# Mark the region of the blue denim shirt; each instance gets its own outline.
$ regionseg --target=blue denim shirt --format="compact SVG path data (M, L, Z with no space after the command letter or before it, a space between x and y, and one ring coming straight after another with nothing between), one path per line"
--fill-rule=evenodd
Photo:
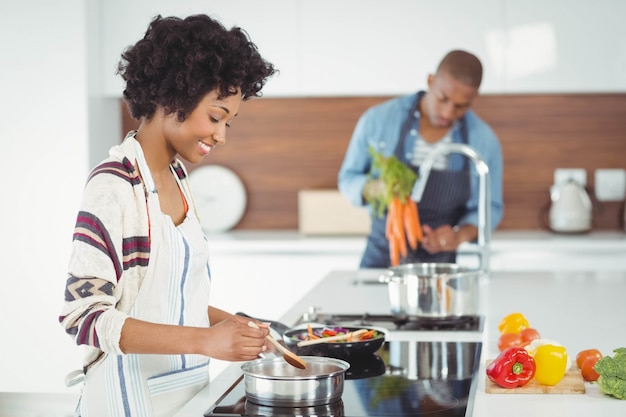
M415 93L386 101L367 110L358 121L354 131L338 176L338 189L354 206L365 206L366 204L362 197L363 188L369 177L372 161L368 149L371 145L380 153L386 156L392 155L398 143L402 127L415 99ZM494 230L502 219L503 212L502 189L502 175L503 169L501 145L492 129L473 112L469 109L465 114L468 136L468 145L478 152L489 168L491 191L491 225ZM465 213L459 221L459 226L467 224L478 225L478 175L470 162L471 169L471 190ZM410 164L417 134L413 128L405 142L403 152L403 163ZM449 159L449 170L463 170L465 156L452 154ZM452 129L452 142L462 143L461 133L458 124ZM373 172L373 176L377 178L377 173Z

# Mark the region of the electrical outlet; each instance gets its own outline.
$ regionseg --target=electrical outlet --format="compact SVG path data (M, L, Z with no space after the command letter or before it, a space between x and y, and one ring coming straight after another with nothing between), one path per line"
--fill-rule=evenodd
M624 200L626 193L626 170L622 169L597 169L595 172L595 194L598 201L620 201Z
M561 168L557 168L554 172L554 184L556 185L565 183L571 179L575 181L584 187L587 185L586 170L577 168L567 168L569 169Z

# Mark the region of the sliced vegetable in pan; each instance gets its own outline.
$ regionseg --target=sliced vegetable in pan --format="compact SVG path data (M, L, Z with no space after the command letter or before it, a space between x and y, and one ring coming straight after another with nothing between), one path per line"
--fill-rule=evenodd
M307 341L320 339L322 340L327 339L337 343L361 341L377 338L385 334L374 329L361 329L356 331L347 329L342 327L326 327L313 329L309 324L307 327L307 331L299 333L293 337L299 341Z

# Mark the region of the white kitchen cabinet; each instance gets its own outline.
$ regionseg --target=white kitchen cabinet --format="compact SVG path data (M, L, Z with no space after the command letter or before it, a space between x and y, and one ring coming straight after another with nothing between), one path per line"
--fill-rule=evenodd
M492 256L491 269L502 271L562 271L566 272L585 271L626 271L626 234L619 232L595 232L587 234L577 234L571 235L546 232L509 232L503 231L495 233L492 245Z
M503 87L490 68L496 63L491 61L485 34L502 28L502 0L486 0L479 2L470 2L459 0L441 2L352 0L337 1L323 0L314 2L302 2L302 22L300 47L301 63L301 95L383 95L413 92L420 88L425 88L428 74L434 72L439 61L450 49L467 49L481 57L489 75L485 78L484 91L501 91Z
M206 13L220 19L227 27L238 25L248 32L264 57L276 65L280 72L270 80L264 89L265 97L308 96L386 95L407 93L425 87L427 73L434 71L440 58L450 49L465 48L474 52L482 59L486 71L481 92L492 94L518 93L589 92L626 92L626 28L619 19L626 14L626 3L619 0L562 0L546 1L486 0L471 3L464 0L433 1L391 0L384 2L372 0L316 0L276 0L271 2L252 0L212 1L198 0L139 0L131 2L120 0L100 0L100 37L92 47L100 49L102 66L101 90L93 94L121 98L123 83L115 71L122 50L141 38L150 20L157 14L184 16L197 13Z
M524 1L502 0L506 32L504 38L506 43L504 65L497 78L503 78L505 92L513 93L538 92L613 92L626 90L626 27L623 23L623 18L626 14L626 2L619 0L591 1L587 0L528 0Z
M180 0L173 2L169 0L136 0L131 2L123 0L101 0L101 43L95 46L101 48L103 65L105 69L102 82L102 94L106 96L121 97L124 85L122 79L115 72L122 51L139 40L144 34L152 18L159 14L163 16L185 16L202 13L219 19L226 27L239 26L247 32L264 57L280 69L281 73L273 78L264 90L265 96L293 95L298 89L298 66L299 36L297 36L300 1L284 0L261 1L255 0L233 0L229 1L203 0Z
M595 271L622 271L626 270L626 252L622 251L621 252L612 250L605 252L587 251L583 249L564 252L546 251L538 248L533 250L523 250L512 252L500 252L492 255L491 268L495 271L562 271L567 272L586 271L590 270Z

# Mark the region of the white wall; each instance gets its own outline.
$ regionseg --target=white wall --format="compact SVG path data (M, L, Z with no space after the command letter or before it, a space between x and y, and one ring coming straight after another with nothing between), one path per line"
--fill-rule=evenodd
M88 109L89 141L89 167L94 166L107 156L109 148L119 142L121 129L120 104L121 89L117 97L106 97L104 93L104 76L111 78L115 76L114 70L111 70L102 63L105 56L103 52L104 38L102 29L103 12L104 6L100 0L86 1L86 23L87 57ZM112 54L112 58L119 57L119 52Z
M0 61L0 142L3 147L0 216L0 259L2 282L0 297L0 391L64 391L63 376L79 364L78 350L64 333L57 320L61 308L73 227L82 187L87 174L87 86L86 81L85 12L82 0L66 0L58 3L45 0L28 0L12 1L0 0Z
M447 0L443 1L429 0L233 0L229 1L179 0L175 2L167 0L109 0L103 11L104 66L108 72L104 79L104 90L107 95L120 97L122 86L120 80L112 75L121 49L137 40L143 32L145 22L158 13L180 15L203 12L219 18L227 26L238 25L247 30L263 54L282 70L264 89L264 96L390 95L411 92L425 86L426 76L448 50L461 47L475 52L486 66L483 93L589 92L626 91L626 26L621 22L626 13L626 2L619 0Z

